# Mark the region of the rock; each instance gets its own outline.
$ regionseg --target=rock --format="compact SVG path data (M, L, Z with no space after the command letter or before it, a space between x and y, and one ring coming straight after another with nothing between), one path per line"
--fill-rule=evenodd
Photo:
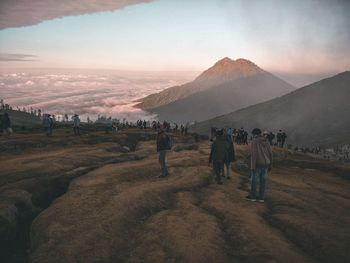
M126 153L127 153L131 151L129 147L128 146L124 146L121 148L121 152Z

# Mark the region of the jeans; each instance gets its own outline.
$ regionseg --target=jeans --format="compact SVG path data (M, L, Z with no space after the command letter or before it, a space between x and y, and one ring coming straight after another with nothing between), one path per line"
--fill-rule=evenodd
M163 150L159 151L159 162L161 166L161 171L163 177L168 176L168 171L166 163L166 150Z
M256 198L256 192L257 176L259 179L259 197L260 199L264 199L266 190L267 181L268 173L267 175L268 169L269 168L257 168L254 174L252 171L251 178L251 192L250 194L251 198Z

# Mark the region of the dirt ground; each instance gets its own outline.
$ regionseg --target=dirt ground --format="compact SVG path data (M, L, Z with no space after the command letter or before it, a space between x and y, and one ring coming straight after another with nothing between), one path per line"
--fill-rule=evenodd
M169 178L158 178L160 171L154 143L154 136L151 132L129 131L122 134L112 134L94 133L77 138L62 130L52 138L45 138L42 134L18 135L0 140L1 155L0 160L0 230L2 253L8 262L153 262L211 262L350 262L350 166L341 163L324 161L279 149L274 149L275 164L273 170L269 173L266 203L249 202L244 199L249 190L249 146L236 146L238 160L233 166L231 180L225 179L223 185L217 185L213 178L212 168L208 166L210 141L199 141L192 137L174 136L174 150L168 154ZM126 145L133 150L128 153L121 153L120 148Z

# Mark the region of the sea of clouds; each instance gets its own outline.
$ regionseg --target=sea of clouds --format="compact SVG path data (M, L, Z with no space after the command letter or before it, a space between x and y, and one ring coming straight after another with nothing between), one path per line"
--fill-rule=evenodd
M96 119L99 115L109 117L134 121L140 119L145 119L149 120L157 117L134 107L137 100L153 93L156 93L166 88L184 83L190 80L193 76L178 74L142 73L129 73L125 74L117 73L100 74L62 73L53 74L25 73L0 73L0 98L4 99L6 103L10 104L14 109L26 107L27 108L40 109L45 113L49 113L59 115L67 114L69 115L78 114L85 120L88 116L92 119Z

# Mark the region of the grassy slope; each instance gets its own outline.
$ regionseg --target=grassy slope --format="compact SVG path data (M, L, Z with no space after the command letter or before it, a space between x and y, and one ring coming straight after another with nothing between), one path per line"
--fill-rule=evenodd
M97 132L77 138L66 130L58 130L53 138L45 138L40 134L15 135L9 139L0 139L0 143L26 144L19 153L11 150L0 156L2 171L0 181L0 206L9 213L0 214L1 221L13 210L12 203L18 208L30 207L43 210L35 219L31 227L31 245L30 256L31 262L97 262L216 262L346 262L350 260L349 246L350 232L346 221L350 216L349 165L322 161L305 156L275 149L275 166L269 177L268 197L265 204L253 203L243 200L248 190L249 155L247 146L237 147L238 161L235 165L233 179L227 180L220 186L214 183L211 169L206 165L210 146L208 141L197 142L191 137L175 137L175 151L169 154L170 178L158 180L159 168L154 143L154 135L131 130L124 134L108 135ZM118 151L121 145L132 144L139 141L135 152L123 154ZM34 149L27 141L42 143ZM48 201L60 196L49 206ZM59 140L66 142L59 146Z

